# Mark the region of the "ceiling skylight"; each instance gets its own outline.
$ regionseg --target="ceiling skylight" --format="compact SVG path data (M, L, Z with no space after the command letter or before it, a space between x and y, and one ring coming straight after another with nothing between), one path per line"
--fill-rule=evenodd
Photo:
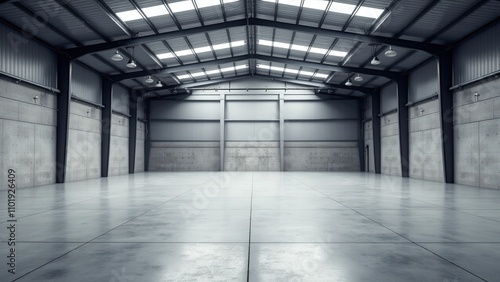
M141 9L148 18L160 16L169 14L166 8L164 5L158 5L149 7L145 8ZM169 4L170 9L174 13L182 12L192 10L196 9L195 8L191 0L182 1ZM117 16L123 21L131 21L143 18L136 9L117 13ZM214 6L221 5L221 2L218 0L197 0L196 3L199 9ZM224 4L235 2L240 0L223 0Z
M356 5L334 2L333 2L331 6L329 11L332 12L344 14L352 14L356 7ZM355 15L358 16L365 17L377 19L383 12L383 9L371 8L362 6ZM304 2L303 7L313 9L320 10L324 11L327 7L329 1L319 0L308 0ZM300 7L302 0L279 0L279 4L281 4L293 6ZM262 0L268 2L275 3L275 0Z
M243 40L239 40L241 41L236 41L229 43L225 43L213 45L212 46L214 50L220 50L227 49L231 47L237 47L245 45L245 41ZM182 50L174 52L176 56L180 57L190 55L194 54L193 53L190 48L185 50ZM204 46L202 47L194 48L194 52L197 54L208 52L212 52L210 46ZM165 59L172 58L175 56L171 53L170 52L166 53L163 53L157 54L158 59Z
M232 67L228 67L220 69L221 70L217 69L204 72L199 72L188 74L182 75L178 75L177 78L182 80L184 79L188 79L202 76L216 74L238 70L248 68L248 65L238 65L240 66Z
M300 75L308 76L312 76L325 79L329 76L325 74L323 74L306 71L301 70L301 71L293 69L285 69L281 67L272 66L264 65L257 65L257 68L268 70L276 71L281 72L285 71L286 73L295 74L295 75L300 73Z
M280 48L306 52L309 50L309 46L300 45L294 44L291 45L287 43L275 42L267 40L259 40L258 44L260 45ZM319 54L324 55L328 52L328 49L312 47L310 50L311 53L315 53ZM344 57L347 53L347 52L332 50L329 55L340 57Z

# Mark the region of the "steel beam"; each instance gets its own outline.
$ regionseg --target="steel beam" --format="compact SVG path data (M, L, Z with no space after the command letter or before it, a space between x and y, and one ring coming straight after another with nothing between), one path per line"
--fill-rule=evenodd
M109 168L110 150L111 129L112 119L112 106L113 86L113 82L103 76L102 81L102 104L105 106L102 110L102 115L101 148L101 177L108 177Z
M374 155L374 165L375 173L380 175L381 171L381 120L379 115L380 111L380 89L378 91L372 94L372 120L373 142L373 148L372 148Z
M63 55L58 55L58 87L60 91L57 100L57 117L56 142L57 146L56 151L56 183L64 183L66 179L67 156L68 152L69 122L71 98L72 89L71 88L72 64L69 58L68 58Z
M279 96L279 134L280 162L280 169L281 171L285 171L285 155L284 151L285 133L285 127L284 129L285 124L284 120L285 116L285 105L284 107L285 98L284 93L280 93Z
M138 94L134 91L130 91L129 98L129 113L131 117L129 119L129 174L134 174L135 170L136 151L137 131L138 107Z
M145 124L146 128L145 141L144 152L145 160L145 171L149 171L149 166L151 147L151 131L150 133L151 125L151 101L149 100L144 104L146 105L147 117L147 124Z
M439 99L440 103L440 115L442 139L442 147L445 182L448 183L454 183L454 142L453 119L453 91L450 89L452 85L452 56L451 52L448 52L439 56L438 67L438 74L440 85Z
M397 110L398 114L399 136L400 146L400 157L401 163L402 177L409 177L409 120L408 109L406 105L408 102L408 77L406 76L397 80L397 90L398 106Z
M220 116L219 114L220 120L220 167L220 171L225 171L224 166L225 146L225 102L226 104L225 98L225 94L221 93L220 96Z
M291 24L255 18L238 20L175 31L127 39L119 40L112 42L102 43L67 49L66 52L71 56L75 58L88 54L121 47L138 45L151 42L167 40L191 35L236 27L259 26L289 30L311 34L321 35L322 36L333 37L370 43L375 43L402 47L410 49L425 51L432 54L436 54L443 50L446 46L437 44L406 40L394 38L360 34L348 32Z

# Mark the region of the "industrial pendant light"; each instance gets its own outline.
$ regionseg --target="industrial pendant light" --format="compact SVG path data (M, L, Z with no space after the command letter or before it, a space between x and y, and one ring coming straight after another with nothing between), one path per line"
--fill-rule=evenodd
M349 78L345 84L347 86L352 86L353 84L351 80Z
M137 65L134 59L134 52L135 48L133 46L132 48L132 54L129 60L126 65L129 68L136 68L137 66Z
M154 82L154 81L151 76L147 76L149 77L145 80L145 84L146 83L150 84Z
M397 52L391 48L393 47L391 46L389 46L389 51L388 49L385 53L385 56L389 57L393 57L397 56Z
M355 78L354 77L354 81L360 82L363 81L363 77L361 76L359 75L361 74L357 74Z
M157 88L162 88L163 86L161 81L159 79L157 83L155 86Z
M122 61L123 59L123 57L117 49L116 52L111 56L111 60L116 61Z
M380 62L377 56L374 56L372 60L371 59L371 64L374 65L379 65L380 63Z

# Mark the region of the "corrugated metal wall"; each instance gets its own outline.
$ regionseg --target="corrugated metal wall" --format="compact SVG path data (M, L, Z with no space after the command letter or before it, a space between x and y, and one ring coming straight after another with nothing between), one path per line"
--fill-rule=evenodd
M129 112L129 90L121 85L116 85L116 83L113 87L112 109L119 112L128 114Z
M487 75L496 71L500 70L500 23L479 34L463 44L455 48L453 52L454 74L454 80L453 84L457 85L465 83L477 78Z
M418 101L438 93L439 86L437 64L437 60L433 60L409 74L409 102L413 102Z
M398 104L397 95L397 83L392 83L382 88L380 93L381 97L380 110L382 114L397 109L397 102Z
M8 73L17 76L26 80L50 87L57 88L57 55L51 50L31 40L27 39L18 33L5 26L0 24L0 59L0 71Z
M85 67L77 63L73 63L72 80L72 93L78 97L92 102L100 104L102 100L101 93L101 76Z

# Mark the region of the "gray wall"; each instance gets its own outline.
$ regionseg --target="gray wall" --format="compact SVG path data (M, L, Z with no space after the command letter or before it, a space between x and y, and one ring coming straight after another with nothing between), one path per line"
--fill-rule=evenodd
M68 136L68 146L66 176L66 182L89 179L101 177L101 139L102 123L101 125L102 114L101 109L90 105L75 101L72 101L70 107L69 131ZM74 63L74 71L72 74L73 94L79 97L99 104L101 100L101 81L100 76L86 68Z
M454 91L454 139L455 183L492 188L500 188L500 79L493 77L486 79L458 89ZM500 71L500 53L498 52L500 24L497 25L475 36L468 41L454 49L454 84L457 85ZM477 91L479 95L477 103L474 95Z
M471 85L455 91L454 100L455 172L455 182L457 183L476 186L494 188L500 188L500 79L496 78ZM474 95L475 91L481 94L478 102L475 102Z
M17 84L11 80L0 77L0 171L0 183L6 183L7 169L15 169L17 187L27 187L55 183L56 163L55 155L56 145L56 132L57 98L54 94L21 84ZM35 105L34 95L39 97ZM0 185L3 190L7 185Z
M410 177L435 181L444 181L443 158L441 135L440 110L438 98L429 101L412 105L409 109L409 134L410 156ZM412 72L409 77L409 101L416 102L429 97L438 93L439 87L437 65L437 60L433 60Z
M112 114L111 132L110 141L110 154L108 175L110 176L128 174L129 172L128 168L129 166L128 156L129 154L129 118L121 115L116 114Z
M183 100L151 101L151 131L152 145L150 161L150 170L170 171L175 170L220 170L222 162L224 170L269 171L280 171L282 162L285 170L359 171L358 130L358 110L356 101L337 101L321 99L308 89L280 90L271 88L285 88L284 83L258 79L244 79L210 86L205 89L195 90L192 95ZM269 88L269 90L245 90L254 87ZM284 153L284 160L281 156L281 149ZM288 87L301 87L296 84ZM280 120L284 127L280 129Z
M70 117L68 139L68 146L66 176L66 182L96 178L101 177L101 122L102 114L101 109L78 102L72 101L70 107Z
M398 113L396 112L389 114L385 114L388 112L397 109L397 83L391 83L381 89L381 97L380 110L383 115L380 122L381 124L381 173L384 174L402 176L399 134Z
M369 120L364 123L364 138L365 168L368 163L368 169L367 171L371 173L375 173L374 149L373 136L373 121ZM372 100L370 96L365 99L364 110L364 119L366 120L372 118ZM366 152L366 146L368 146L368 155Z

